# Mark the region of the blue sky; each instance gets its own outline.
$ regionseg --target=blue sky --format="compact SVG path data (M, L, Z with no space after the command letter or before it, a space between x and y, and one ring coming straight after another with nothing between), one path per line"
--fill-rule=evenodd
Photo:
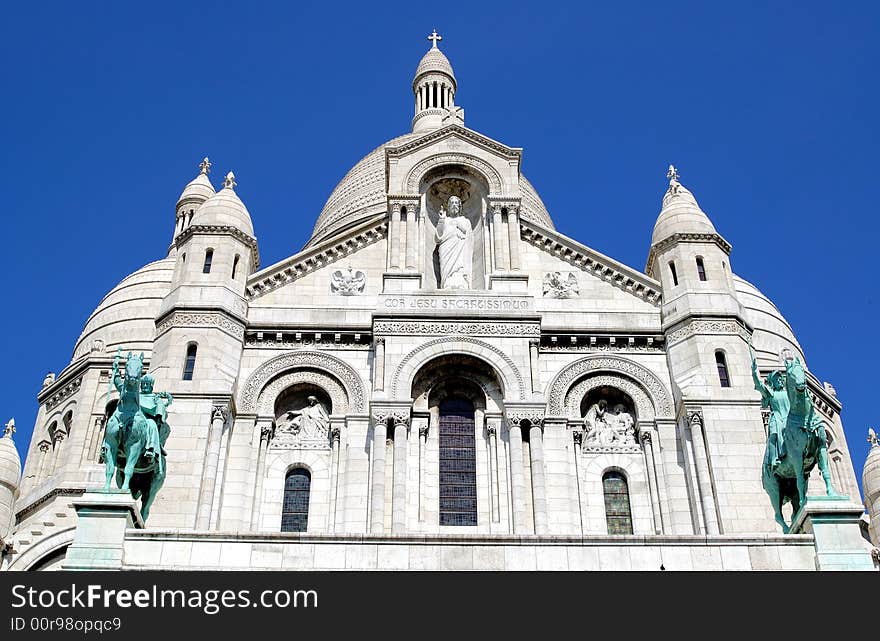
M0 350L3 422L15 416L19 449L27 448L37 408L35 397L46 372L64 369L83 324L103 295L128 273L164 255L173 232L175 200L205 154L211 156L215 186L230 168L236 172L238 192L252 213L264 266L300 250L328 194L348 169L373 147L410 129L412 75L435 26L454 66L468 126L524 151L523 170L542 196L559 230L638 269L643 269L670 161L733 248L731 266L773 299L796 331L814 373L837 387L857 476L867 453L866 429L879 421L872 376L878 359L876 286L878 95L877 75L880 4L866 2L434 3L387 2L377 3L18 3L5 7L0 39L4 71L0 117L5 299Z

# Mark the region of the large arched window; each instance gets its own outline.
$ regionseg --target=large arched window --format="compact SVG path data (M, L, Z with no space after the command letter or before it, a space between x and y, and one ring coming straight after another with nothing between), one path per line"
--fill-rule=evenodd
M450 398L440 403L439 442L440 489L439 494L439 525L477 525L476 464L475 433L475 412L473 404L469 401L457 398Z
M633 534L632 519L628 486L625 476L620 472L612 470L605 473L602 478L606 517L607 529L608 534Z
M197 344L195 343L190 343L187 347L185 362L183 373L183 380L193 380L195 364L196 364Z
M308 520L309 500L311 477L309 471L303 468L294 468L286 475L283 502L281 532L303 532L307 531Z
M730 387L730 378L725 355L723 351L719 350L715 352L715 357L717 368L720 384L723 387Z

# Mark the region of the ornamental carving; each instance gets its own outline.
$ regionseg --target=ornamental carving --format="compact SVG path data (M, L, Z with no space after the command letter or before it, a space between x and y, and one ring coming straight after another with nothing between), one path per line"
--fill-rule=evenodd
M275 402L280 394L287 389L295 385L305 383L314 385L325 391L330 398L331 404L330 412L334 414L345 414L348 410L348 400L346 392L342 385L334 377L319 371L309 370L297 370L276 378L261 391L257 404L257 411L260 416L270 416L274 415Z
M157 325L156 336L161 335L173 327L215 327L229 334L239 340L244 340L245 328L243 324L233 320L224 314L213 312L173 312Z
M350 266L345 270L335 270L331 275L331 293L346 296L354 296L362 294L365 288L366 282L366 274L361 270L355 270Z
M501 177L495 169L486 162L472 155L460 153L446 153L430 157L418 163L412 168L407 176L405 186L408 193L418 193L419 184L423 176L432 168L443 165L463 165L473 168L483 175L490 185L490 194L495 195L501 195L503 188L503 183Z
M279 373L296 368L312 368L326 371L340 381L345 388L348 401L348 412L365 413L365 387L359 374L349 365L337 357L325 353L305 350L283 354L269 360L252 373L241 391L238 405L241 414L252 414L256 412L259 394L266 384Z
M731 320L698 320L691 321L667 335L667 343L670 345L690 336L697 334L731 334L741 336L744 340L749 341L750 337L750 332L744 327L735 321Z
M673 405L671 397L665 386L655 374L640 364L621 357L605 356L587 356L564 367L551 383L550 388L547 413L552 416L564 416L566 412L566 399L570 388L573 383L583 377L594 372L607 371L625 375L641 385L651 401L656 414L663 416L673 416Z
M526 399L526 391L523 377L513 360L502 350L481 340L468 336L453 336L430 340L409 352L401 361L392 379L391 392L392 398L398 398L401 379L406 383L410 382L416 368L426 360L445 354L459 353L473 356L492 365L505 384L505 395L518 391L519 399ZM442 351L432 351L433 346L440 346ZM446 347L445 352L442 347Z
M396 407L374 407L371 413L373 421L377 424L387 425L389 421L394 425L403 424L408 426L410 418L410 411L408 408Z
M330 447L330 419L325 407L314 397L310 396L307 405L298 410L287 411L284 416L276 421L276 428L270 445L271 449L325 449Z
M508 407L505 408L505 415L508 425L519 427L524 421L528 421L531 425L543 428L543 424L545 416L544 407Z
M65 399L75 393L80 389L82 382L82 376L81 376L67 383L46 400L45 405L47 410L51 410Z
M460 334L470 336L508 336L512 337L531 336L540 336L541 331L538 323L501 322L431 321L375 321L374 326L374 332L378 334L399 335L438 335L447 336L453 334Z
M642 421L652 421L655 417L655 413L653 403L643 388L625 377L617 375L596 375L584 379L571 388L566 396L565 406L567 411L566 413L569 418L577 419L581 418L581 403L584 397L592 390L599 387L613 387L627 394L634 401L637 417Z
M572 272L553 271L545 274L543 282L543 297L563 299L568 298L575 298L579 296L579 284L576 275Z

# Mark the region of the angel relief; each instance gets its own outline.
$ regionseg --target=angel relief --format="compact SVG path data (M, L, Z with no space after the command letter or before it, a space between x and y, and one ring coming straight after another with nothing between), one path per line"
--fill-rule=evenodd
M359 295L363 293L366 282L366 274L360 270L354 270L350 265L347 270L336 270L331 275L331 293L347 296Z
M543 283L543 296L549 298L572 298L579 296L579 287L577 278L573 272L566 272L554 271L546 274Z

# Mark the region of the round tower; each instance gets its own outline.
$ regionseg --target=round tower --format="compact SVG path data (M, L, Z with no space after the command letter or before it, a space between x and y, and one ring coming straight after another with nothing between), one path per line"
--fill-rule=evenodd
M870 444L870 449L864 465L862 481L865 499L865 506L870 518L870 534L873 545L880 547L880 444L875 430L869 427L868 440Z
M454 101L457 85L452 67L448 59L439 49L437 44L442 38L435 30L427 39L432 41L432 46L423 57L418 65L412 85L414 94L415 114L412 122L413 132L421 132L439 128L445 124L444 120L452 116L453 120L457 120L456 116L461 110L455 106Z
M195 212L203 203L215 195L215 190L208 176L212 164L206 156L200 164L200 173L186 185L177 201L175 226L172 243L169 249L169 256L175 256L177 252L175 240L192 222Z
M12 438L15 431L14 419L10 419L5 427L3 435L0 439L0 551L2 551L9 542L9 536L15 523L15 515L14 506L19 494L21 471L21 460Z

